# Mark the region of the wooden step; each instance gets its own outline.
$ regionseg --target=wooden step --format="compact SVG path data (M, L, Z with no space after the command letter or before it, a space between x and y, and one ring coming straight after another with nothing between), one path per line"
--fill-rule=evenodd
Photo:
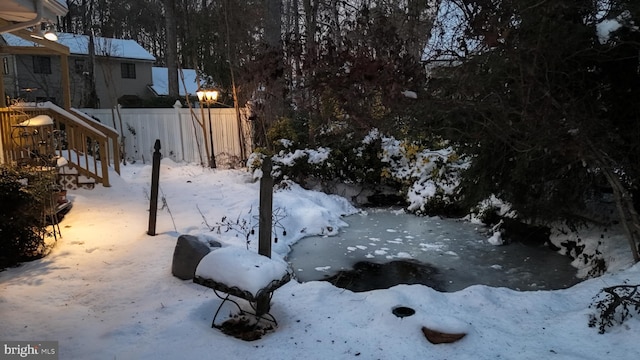
M91 189L95 188L95 179L79 174L78 170L69 166L61 166L58 170L58 184L65 189L70 190L75 190L80 188L87 189Z

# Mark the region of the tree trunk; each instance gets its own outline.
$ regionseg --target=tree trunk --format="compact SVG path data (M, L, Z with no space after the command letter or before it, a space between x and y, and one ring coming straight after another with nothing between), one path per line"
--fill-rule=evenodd
M281 38L282 21L281 19L282 1L266 1L265 16L265 32L264 39L266 47L264 54L268 68L267 77L263 80L266 85L266 96L263 117L259 120L262 126L261 134L254 134L260 136L260 140L253 142L257 144L263 143L268 148L273 147L266 139L266 133L268 129L277 119L283 115L284 109L284 72L283 49Z
M87 88L86 95L83 100L84 106L88 108L99 108L99 101L96 90L95 71L95 47L93 29L92 17L94 6L94 0L84 0L82 4L83 10L83 32L88 38L88 56L87 73L84 77L85 83Z
M235 61L232 61L232 58L230 48L230 30L228 18L229 1L227 0L224 5L224 15L226 35L226 42L227 62L228 60L230 74L234 107L238 129L238 138L240 150L240 158L241 166L245 164L246 159L245 157L246 145L244 139L242 120L240 112L238 94L235 80L234 67Z
M630 193L626 190L616 175L608 168L603 168L602 170L613 190L616 205L620 218L620 220L628 240L635 263L640 261L640 257L638 244L640 244L640 218L634 208Z
M85 100L85 106L89 108L100 108L96 87L95 72L96 63L95 52L95 43L94 39L93 30L89 30L87 35L89 39L88 44L88 73L86 76L87 85L88 89L87 96Z
M305 24L306 28L305 35L305 63L303 67L305 75L305 84L310 83L317 58L317 50L316 35L317 19L318 5L311 0L304 0L303 5L305 14ZM308 141L310 146L315 146L315 123L311 118L308 124ZM312 113L314 108L314 98L311 96L307 96L308 106Z
M168 94L170 98L179 98L178 74L177 43L177 31L176 8L176 4L175 0L162 0L165 11L166 35L167 39L166 56L166 65L168 69Z
M639 247L640 241L640 217L635 209L630 192L625 188L605 155L589 141L589 147L592 153L595 157L596 163L606 178L613 191L616 205L622 226L630 246L635 263L640 261L640 251Z

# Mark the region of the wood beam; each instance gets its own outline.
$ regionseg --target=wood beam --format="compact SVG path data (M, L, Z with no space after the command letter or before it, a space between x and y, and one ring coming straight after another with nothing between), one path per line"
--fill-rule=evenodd
M68 47L58 43L44 39L38 39L31 36L32 32L22 29L24 30L18 30L11 33L27 41L33 42L37 44L55 51L60 54L70 55L70 52Z
M0 108L4 108L7 107L6 100L4 84L4 72L1 68L0 70Z
M42 47L24 46L0 46L0 54L25 55L42 55L57 56L61 54L56 51L49 48Z
M64 54L60 54L61 66L61 84L63 95L63 108L68 111L71 109L70 84L69 68L68 55Z
M0 18L0 31L3 27L11 25L12 23L4 19Z

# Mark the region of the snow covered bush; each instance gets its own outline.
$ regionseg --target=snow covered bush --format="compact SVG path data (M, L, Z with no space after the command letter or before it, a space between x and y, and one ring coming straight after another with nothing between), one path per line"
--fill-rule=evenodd
M245 215L239 214L233 219L226 215L213 225L209 225L209 222L201 212L201 215L205 224L210 231L214 231L219 234L232 232L237 238L240 234L245 240L247 250L250 248L251 242L258 239L259 219L258 211L254 211L252 206ZM278 243L279 235L286 236L287 232L281 222L287 215L283 208L278 207L272 210L272 238L274 243Z
M45 246L44 240L46 232L46 226L43 222L44 201L46 196L51 196L50 188L51 180L48 176L44 176L38 172L35 173L0 165L0 269L18 264L20 262L39 257L43 253Z
M475 206L470 210L469 219L470 220L477 223L481 223L489 226L497 224L505 217L512 218L517 218L516 212L512 210L511 205L499 199L494 194L488 198L482 201Z
M385 185L395 189L405 197L408 211L419 214L442 213L452 206L461 171L468 167L468 161L458 155L452 147L442 141L434 151L416 142L403 141L382 135L377 129L373 129L359 141L350 136L342 136L334 138L331 147L323 147L299 149L295 147L293 141L282 139L279 142L280 151L273 156L273 175L276 180L291 179L300 182L307 178L312 177L322 182L338 181L349 184L376 185ZM260 177L260 156L253 154L248 161L249 167L254 170L254 177Z
M585 278L590 278L600 276L606 272L608 266L604 254L610 252L606 249L613 240L611 238L612 234L606 227L602 228L593 226L579 225L569 225L565 223L557 223L551 226L550 242L559 249L559 253L568 256L573 259L572 265L578 269L578 277ZM597 242L592 240L600 238ZM583 240L588 238L590 241Z
M446 146L446 142L441 143L438 149L430 149L413 142L401 141L394 138L381 136L382 153L381 160L385 165L382 176L402 184L404 188L408 204L407 210L419 214L439 213L448 212L447 208L455 204L455 191L459 184L461 172L468 166L468 161L460 156L451 146Z
M595 308L597 312L589 315L589 327L597 327L601 335L607 330L606 329L612 327L617 324L621 325L635 313L640 315L640 298L639 285L631 285L623 284L604 288L594 297L590 308Z

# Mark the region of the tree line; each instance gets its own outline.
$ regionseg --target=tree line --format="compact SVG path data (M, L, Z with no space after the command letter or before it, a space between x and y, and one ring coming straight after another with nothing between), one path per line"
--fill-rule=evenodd
M222 101L252 108L257 145L274 150L273 139L284 133L302 146L329 145L337 138L326 134L339 127L343 133L363 134L374 127L392 135L424 143L445 139L474 159L459 191L460 200L472 204L493 194L511 203L520 216L533 222L575 218L604 194L611 196L629 239L634 258L639 261L640 223L637 210L640 202L640 32L636 26L640 18L640 3L632 0L156 0L67 0L70 13L57 24L62 31L136 40L158 59L158 65L197 69L207 83L222 89ZM177 76L169 81L171 93L177 95Z

